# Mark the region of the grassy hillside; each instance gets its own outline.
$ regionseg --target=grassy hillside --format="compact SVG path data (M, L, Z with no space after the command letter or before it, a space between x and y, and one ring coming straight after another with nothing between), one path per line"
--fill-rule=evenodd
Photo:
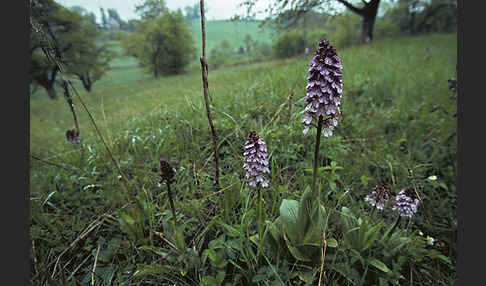
M255 41L266 43L272 43L272 32L267 28L259 28L260 22L257 21L253 22L242 22L244 21L235 22L227 20L220 20L218 21L210 21L206 22L206 48L208 53L223 40L228 41L232 48L236 51L242 46L244 46L244 39L248 33ZM201 55L201 22L192 22L190 28L192 32L196 47L198 48L198 55Z
M272 36L271 31L267 28L259 28L259 21L250 22L223 20L206 21L206 52L209 54L213 48L217 46L223 41L227 41L235 52L242 46L244 47L244 40L247 34L251 36L253 40L262 43L266 43L270 44L272 41ZM200 68L199 58L202 54L202 47L201 24L199 21L187 22L197 51L191 66L193 68ZM117 68L132 67L136 66L137 62L135 58L123 55L122 49L118 41L108 41L112 46L114 51L120 54L120 57L111 62L111 66Z
M97 285L136 285L142 283L161 285L219 285L223 281L229 285L263 285L267 282L280 285L316 285L323 266L323 280L330 285L381 285L396 283L403 285L449 285L455 282L456 242L457 222L455 212L457 198L455 177L456 123L456 103L454 95L448 88L447 79L455 78L457 35L428 35L416 37L378 40L370 44L337 51L343 62L343 83L342 116L333 136L321 140L320 152L322 160L318 181L329 222L324 265L319 262L323 249L319 247L311 252L312 262L304 259L309 249L278 236L277 217L284 215L291 199L300 200L311 179L315 131L303 136L302 116L308 65L311 55L291 59L209 71L209 85L214 122L220 143L221 169L221 195L214 194L211 138L203 103L201 73L196 69L185 75L153 79L142 74L138 68L115 69L95 86L92 95L81 91L81 95L92 113L124 175L121 180L104 147L94 132L79 102L75 99L85 150L83 161L78 148L65 141L65 130L73 128L72 116L64 100L50 101L47 97L30 100L30 152L52 164L31 160L30 191L31 275L35 285L48 285L51 277L62 285L89 285L94 279ZM399 221L392 211L375 212L363 198L378 184L387 186L394 195L404 188L415 186L423 203L413 219ZM257 192L246 184L242 158L243 148L250 130L255 130L267 144L270 164L269 185L258 200ZM165 187L159 188L159 156L163 156L175 167L176 181L173 185L178 222L174 225ZM270 230L275 243L259 240L261 226ZM257 210L261 203L265 221L260 220ZM126 204L127 193L136 203ZM391 237L382 234L393 229Z

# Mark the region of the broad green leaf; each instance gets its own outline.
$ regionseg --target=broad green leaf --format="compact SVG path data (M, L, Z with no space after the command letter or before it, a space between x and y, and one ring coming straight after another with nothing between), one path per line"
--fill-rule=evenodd
M238 230L232 226L224 223L220 221L218 221L218 225L219 224L225 228L228 232L226 233L230 236L235 237L239 237L240 235L241 234L239 230Z
M365 250L369 248L375 241L380 233L382 225L382 221L367 231L365 235L364 240L363 250Z
M384 272L387 273L391 271L384 263L379 260L378 260L374 258L372 259L370 259L369 262L371 265Z
M282 202L280 209L280 218L282 225L283 230L287 235L291 241L297 241L300 234L298 230L297 223L297 219L299 211L299 205L298 201L294 200L290 200L284 199Z
M289 240L287 238L285 234L284 235L284 239L287 246L290 252L295 259L306 262L310 262L312 260L308 258L298 249L299 248L293 246Z
M137 277L153 275L158 275L166 273L170 273L173 269L171 267L164 265L154 264L152 265L147 265L143 266L134 273L133 277Z
M327 242L327 246L329 247L334 248L338 247L338 243L336 239L332 238L330 238L326 240Z

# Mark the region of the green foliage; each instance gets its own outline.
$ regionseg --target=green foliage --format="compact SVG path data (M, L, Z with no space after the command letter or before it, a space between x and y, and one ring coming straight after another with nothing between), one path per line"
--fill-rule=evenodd
M185 13L185 19L188 21L200 21L201 17L201 14L200 3L198 2L193 5L188 5L184 7ZM208 9L208 8L207 4L204 8L205 15L207 15Z
M162 16L166 11L167 13L167 8L165 0L143 0L135 6L135 12L140 15L142 19L155 18Z
M180 13L166 11L160 16L155 18L151 17L142 22L138 23L136 32L128 35L122 38L122 46L127 54L137 57L140 61L155 78L161 75L179 74L185 71L195 51L192 37Z
M99 83L103 98L85 98L127 178L134 201L127 206L116 169L110 163L103 146L90 131L89 122L80 115L81 128L85 130L86 161L82 162L78 151L64 141L64 126L71 116L63 104L41 99L31 100L31 153L64 166L66 170L30 159L30 207L31 275L34 285L89 285L93 272L96 285L175 285L316 285L320 279L327 285L419 285L454 284L456 278L456 193L455 170L456 96L447 87L447 79L455 75L456 39L454 35L431 35L426 37L389 39L338 51L344 66L343 116L333 137L322 139L320 150L322 160L318 183L323 195L318 209L306 189L310 178L305 170L312 167L313 133L303 137L301 118L309 57L218 69L209 73L214 121L219 135L222 169L220 194L212 193L212 148L201 93L200 70L181 76L153 79L141 76L138 67L112 70ZM423 201L412 220L404 220L391 232L396 220L394 212L373 210L362 198L378 183L389 185L393 195L409 184L415 185ZM241 155L246 136L250 130L257 130L267 144L271 173L261 201L245 184ZM177 209L177 223L173 222L165 188L158 188L158 159L161 154L175 167L176 181L173 185ZM262 202L264 212L264 239L259 240L257 207ZM433 54L425 50L431 45L438 46ZM57 271L53 274L53 267L60 255ZM408 169L413 170L413 178L408 179ZM43 112L47 106L55 112Z
M273 44L273 48L274 54L277 58L286 58L298 55L304 53L304 39L303 32L298 30L289 30L280 35Z
M270 233L268 236L267 247L272 250L268 252L269 255L276 252L285 257L284 252L288 252L287 256L292 257L298 261L307 262L319 263L321 257L315 254L320 252L321 244L326 231L327 215L325 208L316 201L312 199L312 192L308 186L302 196L300 202L293 200L284 199L280 207L280 216L276 218L275 222L271 223L268 227Z
M330 33L325 29L317 28L314 29L310 30L306 35L305 41L306 45L309 49L309 53L313 49L311 48L318 47L318 45L320 40L329 38L328 34Z
M57 5L51 6L34 6L32 9L32 20L34 25L39 25L40 30L31 33L31 65L30 72L34 83L43 86L48 92L51 98L55 98L54 85L58 71L54 58L56 54L60 54L60 59L66 73L75 75L82 81L85 88L90 92L92 83L100 79L105 73L114 54L108 50L105 45L96 45L101 36L101 32L95 24L93 24L89 16L85 16ZM44 56L45 51L49 51L52 57L51 62L41 58Z
M374 32L374 37L375 39L396 37L400 35L401 33L399 26L389 17L383 17L381 18L377 18L375 25Z
M358 44L360 41L360 33L361 19L358 15L351 13L343 13L334 16L330 19L329 24L329 39L338 50Z
M229 61L233 56L234 53L233 49L228 41L224 40L218 45L210 51L208 60L210 69L211 68L215 69L223 65Z
M442 32L449 33L455 31L457 26L457 5L456 1L446 0L442 0L426 1L422 0L410 1L404 1L402 0L388 10L384 18L385 18L387 22L392 22L402 33L413 34L437 32Z

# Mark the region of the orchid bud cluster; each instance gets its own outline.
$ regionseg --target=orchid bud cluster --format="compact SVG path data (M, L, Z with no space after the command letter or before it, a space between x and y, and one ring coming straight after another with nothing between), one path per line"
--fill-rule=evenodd
M175 181L174 176L174 170L170 163L162 157L160 157L160 170L161 172L160 176L161 178L158 182L158 186L161 187L163 182L165 181L168 184L170 184L174 182Z
M305 127L304 134L306 134L310 128L313 120L323 116L323 133L325 137L331 136L338 123L338 119L341 112L340 108L342 95L342 67L341 60L338 56L334 47L329 45L329 40L320 40L319 47L310 63L310 67L308 71L308 83L306 89L306 94L305 98L306 104L305 110L302 121Z
M74 130L67 130L66 133L66 139L68 142L77 143L81 143L82 139L82 138L79 134L79 132L77 132Z

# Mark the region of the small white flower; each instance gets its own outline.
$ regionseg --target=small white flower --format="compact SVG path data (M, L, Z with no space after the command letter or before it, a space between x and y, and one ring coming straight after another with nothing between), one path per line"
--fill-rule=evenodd
M432 237L428 236L426 237L427 243L427 244L433 246L435 241L436 240Z
M433 175L431 176L430 176L426 179L433 181L437 180L437 176Z

